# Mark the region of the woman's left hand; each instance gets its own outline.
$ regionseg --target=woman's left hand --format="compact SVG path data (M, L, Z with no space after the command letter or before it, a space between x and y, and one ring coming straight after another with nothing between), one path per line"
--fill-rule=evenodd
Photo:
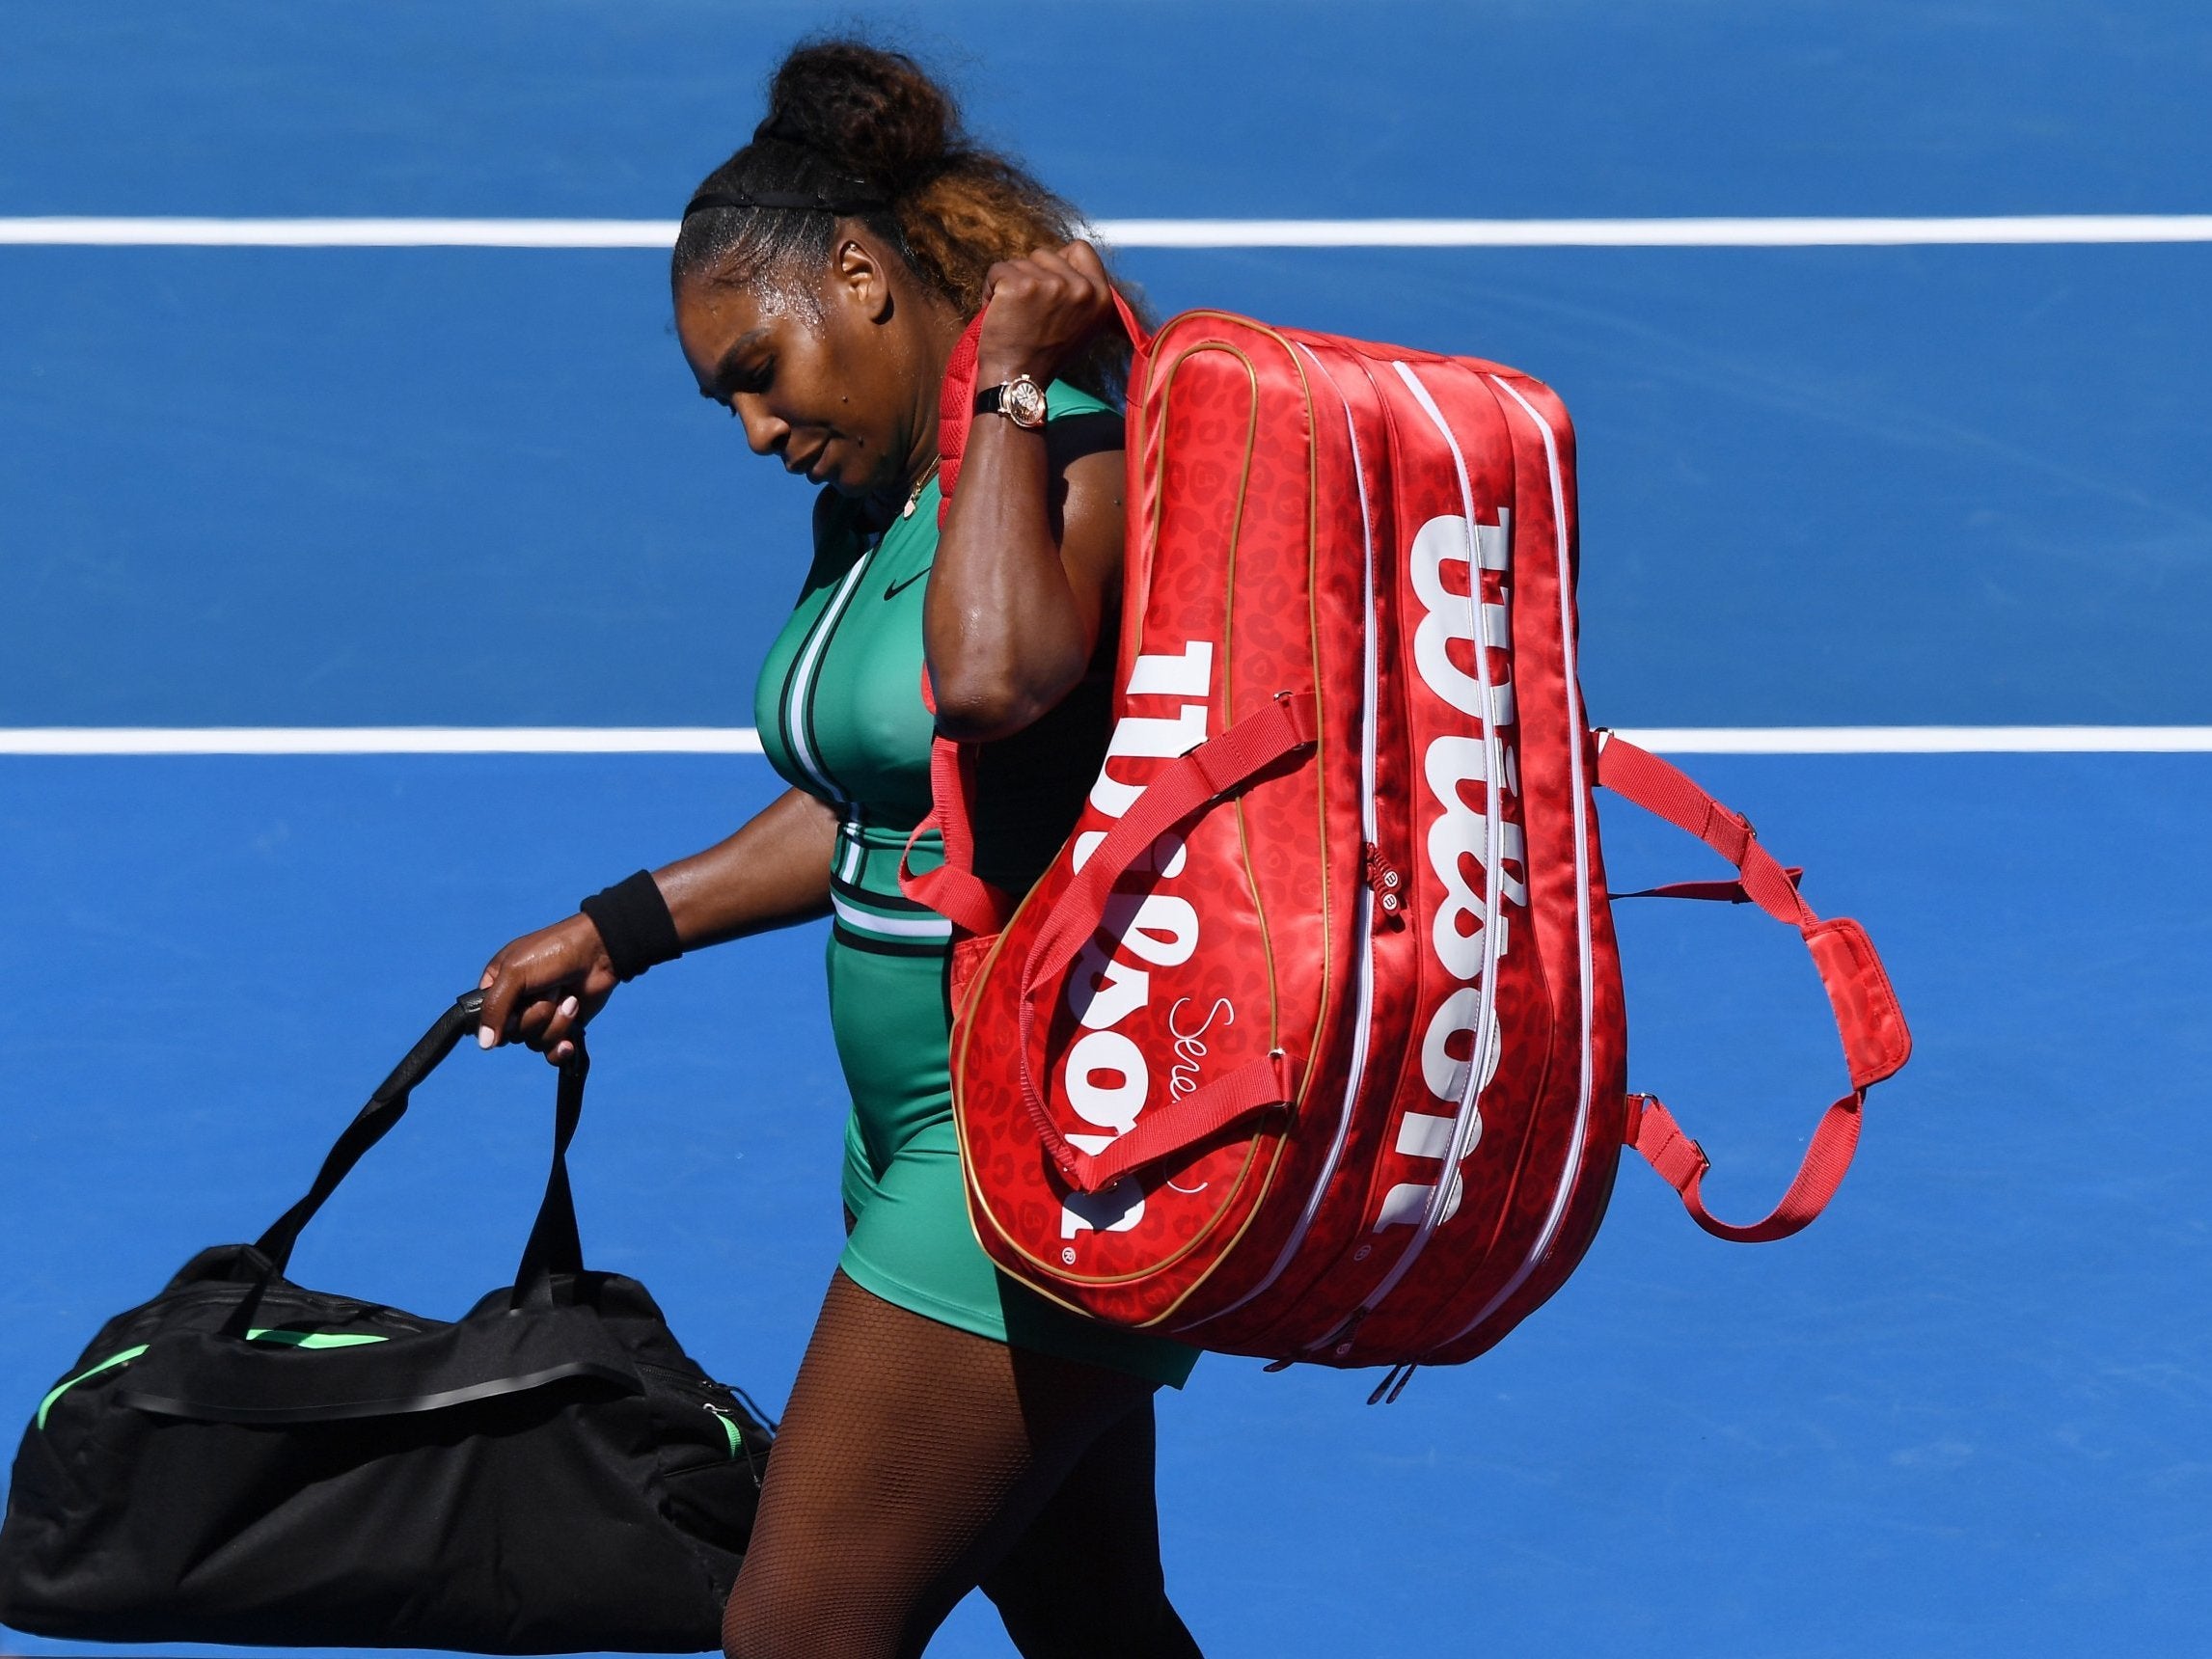
M1112 287L1100 256L1088 243L1078 239L1057 250L1040 250L1024 258L995 264L987 275L985 289L986 312L979 342L978 385L990 387L1024 373L1043 383L1112 314Z

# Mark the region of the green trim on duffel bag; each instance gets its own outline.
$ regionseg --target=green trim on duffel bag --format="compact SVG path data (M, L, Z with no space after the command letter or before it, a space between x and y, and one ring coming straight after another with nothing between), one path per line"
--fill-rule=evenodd
M277 1328L257 1328L246 1331L246 1340L297 1348L319 1350L348 1347L390 1341L388 1336L367 1333L324 1332Z
M66 1379L51 1390L41 1402L35 1418L35 1428L43 1430L51 1407L70 1389L80 1382L135 1359L147 1352L150 1345L139 1345L112 1355L74 1376Z
M387 1336L366 1333L324 1332L277 1328L253 1328L244 1333L247 1341L312 1350L337 1349L386 1342ZM52 1406L69 1390L81 1382L144 1355L150 1345L140 1345L116 1353L58 1384L42 1400L35 1416L35 1428L43 1430Z

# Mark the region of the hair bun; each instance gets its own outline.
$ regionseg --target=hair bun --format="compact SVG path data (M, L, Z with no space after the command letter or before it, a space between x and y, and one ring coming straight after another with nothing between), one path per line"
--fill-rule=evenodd
M669 265L678 291L695 280L723 285L780 284L790 292L814 294L846 228L857 222L881 240L920 286L967 319L981 309L992 264L1064 244L1084 231L1081 216L1007 154L977 145L967 133L954 98L907 55L854 39L817 38L795 48L772 76L766 113L749 143L706 177L684 214ZM1129 340L1107 329L1060 370L1064 379L1110 400L1120 394L1130 359Z
M895 199L910 195L939 174L966 144L955 106L909 56L853 41L830 40L800 46L779 67L770 85L768 113L754 132L755 141L780 141L802 145Z

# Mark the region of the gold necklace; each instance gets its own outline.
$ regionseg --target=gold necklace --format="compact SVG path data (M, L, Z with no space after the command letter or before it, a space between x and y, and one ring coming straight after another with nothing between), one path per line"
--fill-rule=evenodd
M911 518L916 511L920 496L932 478L938 475L941 459L933 458L932 462L914 485L900 514L902 519Z

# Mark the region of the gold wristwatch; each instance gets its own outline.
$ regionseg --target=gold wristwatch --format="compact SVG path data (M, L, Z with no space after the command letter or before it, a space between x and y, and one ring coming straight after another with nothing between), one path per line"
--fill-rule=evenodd
M980 391L976 396L972 411L977 415L999 414L1024 430L1037 430L1045 424L1047 417L1047 399L1045 390L1025 372L1002 384Z

